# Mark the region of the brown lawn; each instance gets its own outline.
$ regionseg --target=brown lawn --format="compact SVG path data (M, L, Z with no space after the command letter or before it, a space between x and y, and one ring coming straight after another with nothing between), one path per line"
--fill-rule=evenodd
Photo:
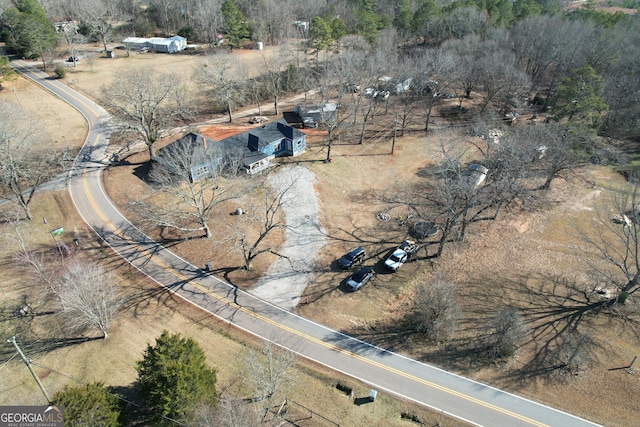
M332 148L333 163L323 164L326 153L324 136L318 131L309 132L307 154L283 162L307 165L316 175L322 222L331 238L317 260L317 270L298 310L300 314L383 346L531 398L606 425L635 425L640 403L635 397L640 390L639 373L616 369L627 365L640 350L637 339L614 319L603 316L589 316L583 321L594 343L590 368L573 375L540 375L531 363L548 334L524 344L507 364L482 364L471 351L484 321L503 306L514 306L526 311L559 303L568 291L561 277L581 280L585 265L578 252L581 243L575 238L575 224L588 225L601 189L621 179L609 169L592 167L569 174L566 180L557 179L547 196L554 202L544 209L504 211L498 221L474 224L465 242L449 245L440 260L408 263L397 274L379 274L372 284L353 294L344 294L338 287L348 274L331 268L331 263L352 246L365 245L368 265L374 265L406 235L407 229L399 224L408 214L404 208L382 204L376 196L398 184L419 182L418 170L437 161L440 144L469 148L469 137L443 126L447 120L435 114L438 130L426 135L417 128L398 140L392 157L389 131L361 145L339 140ZM98 245L77 218L73 223L96 250L95 256L102 256L118 268L126 288L141 301L120 317L108 342L94 341L46 356L50 367L79 379L102 379L111 384L125 385L133 380L132 363L145 347L164 328L190 334L203 344L212 363L221 368L220 382L225 383L237 375L229 361L239 356L247 339L195 309L162 293L154 292L154 286L114 260L109 251L98 251ZM397 328L410 308L415 284L430 280L435 270L444 273L457 283L464 315L460 330L448 345L432 346ZM300 400L340 419L343 425L403 425L396 414L405 403L385 399L385 408L357 407L341 401L331 384L337 376L308 367L303 369L298 395ZM149 187L133 173L148 160L144 151L130 156L125 164L110 169L104 176L106 189L122 210L127 212L127 199L149 197ZM182 61L182 57L156 55L151 59L131 58L98 61L93 73L84 68L70 84L91 93L117 69L117 62L124 66L138 61L162 68L172 61ZM201 239L180 243L172 248L198 266L212 260L225 260L218 267L234 267L240 263L222 243L220 234L209 241ZM248 288L273 259L263 258L251 272L233 271L227 278ZM241 125L207 127L203 131L214 139L245 129ZM106 372L96 368L120 357L121 368ZM34 389L25 376L12 385L17 390ZM375 218L378 212L390 212L392 219L384 223ZM55 385L65 380L51 369L50 378ZM19 292L9 290L17 281L3 288L8 295L17 296ZM44 197L39 209L54 209ZM58 214L60 221L73 213L69 209ZM379 123L392 123L391 116L379 118ZM545 319L529 323L533 331ZM56 206L66 206L62 192ZM224 216L234 207L230 204L222 209ZM312 397L315 392L330 398ZM360 384L358 394L367 390ZM11 252L6 246L5 261Z

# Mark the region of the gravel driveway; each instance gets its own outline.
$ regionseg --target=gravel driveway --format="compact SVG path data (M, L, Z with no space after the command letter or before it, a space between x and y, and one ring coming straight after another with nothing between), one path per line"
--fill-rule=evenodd
M324 245L326 241L326 235L319 222L319 207L316 199L317 195L314 187L315 175L303 166L294 166L282 169L277 173L270 176L269 183L277 191L288 189L283 199L283 210L287 227L285 231L285 239L279 253L287 258L278 258L271 266L263 277L250 289L251 293L278 306L290 310L296 307L302 294L307 286L310 275L314 268L316 254Z

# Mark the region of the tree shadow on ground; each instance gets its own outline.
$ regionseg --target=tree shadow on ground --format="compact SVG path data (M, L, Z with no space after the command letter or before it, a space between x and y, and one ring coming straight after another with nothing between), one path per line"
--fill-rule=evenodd
M606 343L599 342L591 332L591 320L598 315L609 315L610 302L591 298L584 286L567 277L537 276L534 281L530 275L495 276L474 278L479 283L486 283L486 287L464 287L460 297L474 303L465 305L464 318L454 338L442 343L431 343L415 330L412 308L387 321L380 321L372 325L347 329L342 332L391 351L406 353L419 360L459 372L474 371L483 367L502 363L507 360L489 357L488 339L490 334L488 325L497 308L513 308L519 310L528 328L528 333L522 345L531 349L532 356L521 365L503 371L501 379L519 382L542 378L547 379L562 378L580 371L592 364L595 350L601 350Z
M468 306L466 314L476 320L472 323L481 324L481 319L489 316L488 309L498 307L515 308L520 312L528 328L528 334L523 345L528 346L532 354L531 358L517 369L504 372L503 379L519 381L543 377L547 378L558 373L575 372L590 364L595 351L603 346L591 334L591 320L597 315L610 315L611 301L594 298L586 285L568 277L545 275L526 275L510 274L509 277L500 276L482 277L474 279L480 283L487 283L487 289L474 288L475 292L464 295L476 303Z
M134 426L142 426L153 425L156 415L146 403L144 398L140 394L138 389L135 383L124 386L112 386L108 387L109 391L113 394L117 396L122 403L122 410L124 413L123 421L122 425Z
M149 176L149 174L151 170L151 162L146 162L139 164L139 166L138 166L133 169L133 175L145 183L148 182ZM123 163L123 165L131 165L130 163L126 162L127 163Z

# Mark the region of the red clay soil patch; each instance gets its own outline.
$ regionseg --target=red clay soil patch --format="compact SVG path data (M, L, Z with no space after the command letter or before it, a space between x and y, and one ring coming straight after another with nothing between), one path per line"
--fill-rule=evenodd
M207 137L217 141L233 136L251 129L251 127L243 126L230 126L212 125L200 129L200 133L201 133Z
M304 128L299 130L308 136L322 136L327 135L327 131L322 129L314 128Z
M200 133L214 140L218 141L252 129L259 126L243 126L221 125L211 125L199 129ZM306 136L322 136L327 135L327 130L306 128L304 129L300 129Z

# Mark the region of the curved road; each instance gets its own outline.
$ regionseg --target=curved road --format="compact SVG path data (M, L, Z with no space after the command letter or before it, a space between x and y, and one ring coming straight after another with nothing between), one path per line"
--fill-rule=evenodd
M150 239L130 223L109 200L102 186L101 173L108 163L105 153L110 133L107 113L92 101L22 61L12 61L12 65L24 75L66 101L83 114L89 123L89 133L69 178L69 190L75 206L87 224L122 257L157 283L221 319L253 334L273 341L305 357L365 382L372 387L438 410L473 424L487 426L593 426L597 425L560 411L385 350L308 320L279 308L208 275Z

